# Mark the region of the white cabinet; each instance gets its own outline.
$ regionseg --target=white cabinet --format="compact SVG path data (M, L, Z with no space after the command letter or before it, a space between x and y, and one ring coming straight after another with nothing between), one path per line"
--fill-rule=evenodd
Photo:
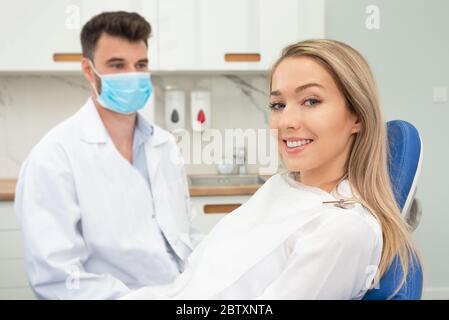
M44 71L71 68L72 64L66 65L58 65L53 62L53 54L58 50L69 52L80 52L78 30L72 29L73 21L66 19L67 15L67 9L69 9L72 1L66 0L52 1L48 0L44 1L37 1L18 0L14 1L2 2L0 12L0 19L2 28L0 28L0 38L2 42L0 53L0 71Z
M0 202L0 300L9 299L34 299L33 293L29 285L26 270L26 263L24 257L23 237L14 211L13 202Z
M248 28L249 1L245 0L165 0L159 2L159 18L160 70L221 70L231 67L224 62L224 54L229 53L246 53L250 51L247 34Z
M286 0L280 1L266 0L164 0L159 2L159 34L159 69L171 71L180 70L204 71L217 70L269 70L286 45L303 39L324 37L324 0ZM235 62L226 60L245 59L245 57L257 60L252 62Z
M0 60L0 71L32 71L36 72L55 71L80 71L79 62L55 62L53 58L54 54L75 54L75 61L81 52L80 31L85 22L99 12L121 10L138 12L149 21L153 29L152 36L149 41L149 52L150 70L155 71L201 71L268 70L286 45L303 39L324 37L324 0L129 0L42 0L36 1L16 0L0 4L0 37L1 41ZM247 58L257 60L252 62L247 62ZM244 58L239 63L234 60Z
M82 26L95 14L105 11L120 10L135 11L143 15L153 26L157 25L156 21L157 11L157 0L110 0L106 1L100 0L42 0L37 1L17 0L0 3L0 19L1 23L0 34L1 43L0 58L0 71L30 71L34 72L49 71L80 71L80 66L78 62L54 62L53 54L81 54L80 34ZM157 60L150 58L157 56L157 44L149 47L150 67L157 67Z
M238 196L199 196L191 197L191 205L193 217L192 222L192 226L204 234L207 234L227 213L222 212L212 213L205 213L207 206L233 205L235 204L240 205L248 201L251 196L249 195L240 195Z
M284 0L280 1L264 0L260 0L258 9L259 13L258 46L261 53L261 61L258 68L268 70L280 56L282 51L286 46L302 40L325 37L325 0Z

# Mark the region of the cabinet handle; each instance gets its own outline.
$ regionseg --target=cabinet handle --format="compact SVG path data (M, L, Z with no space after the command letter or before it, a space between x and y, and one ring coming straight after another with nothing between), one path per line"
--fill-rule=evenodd
M16 183L17 181L13 179L0 179L0 201L14 201L15 195Z
M231 212L241 206L241 204L205 204L203 209L204 213L208 214L212 214L227 213Z
M81 61L83 57L81 53L57 53L53 54L53 61L56 62L79 62Z
M228 62L260 62L262 56L258 53L226 53L224 56L225 61Z

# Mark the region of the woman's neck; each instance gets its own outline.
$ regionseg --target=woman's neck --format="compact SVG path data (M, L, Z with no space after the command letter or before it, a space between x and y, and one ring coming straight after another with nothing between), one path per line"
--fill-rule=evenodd
M317 187L329 193L334 189L341 180L344 175L343 170L331 173L327 173L322 170L312 170L317 172L310 172L312 171L301 172L296 175L296 180L307 186Z

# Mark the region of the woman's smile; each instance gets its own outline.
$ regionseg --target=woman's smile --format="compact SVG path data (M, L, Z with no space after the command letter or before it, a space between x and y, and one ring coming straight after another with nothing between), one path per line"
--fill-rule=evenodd
M313 139L299 138L290 137L288 138L282 139L282 143L284 144L285 150L287 154L297 154L301 153L313 143Z

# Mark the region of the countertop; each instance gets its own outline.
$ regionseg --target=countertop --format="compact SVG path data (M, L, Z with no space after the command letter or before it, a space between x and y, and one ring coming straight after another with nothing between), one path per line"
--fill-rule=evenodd
M255 193L260 186L261 185L243 185L241 186L225 186L189 187L189 191L191 196L221 196L244 195L251 195ZM0 201L14 201L15 193L15 189L17 180L15 179L0 179Z

